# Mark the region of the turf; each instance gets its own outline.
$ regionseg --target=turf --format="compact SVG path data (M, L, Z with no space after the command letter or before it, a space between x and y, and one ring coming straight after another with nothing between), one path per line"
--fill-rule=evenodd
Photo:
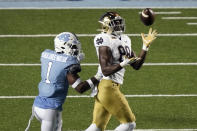
M191 128L197 128L196 124L197 120L197 105L195 97L185 97L181 98L127 98L131 107L132 107L134 113L137 118L137 129L156 129L161 128L165 129L168 128L172 129ZM2 106L0 109L1 112L4 112L1 115L1 120L0 130L5 131L13 131L13 129L19 131L23 130L26 128L29 118L31 115L31 104L33 103L33 99L1 99L0 101ZM66 100L66 104L64 104L63 121L64 122L63 127L64 130L80 130L84 129L88 127L92 120L92 110L94 102L93 98L69 98ZM31 124L30 131L36 131L40 129L40 125L38 121L34 119ZM113 129L119 124L113 116L108 125L106 129Z
M125 75L124 85L122 86L121 91L125 94L197 94L197 89L195 86L197 83L195 76L197 73L197 66L170 66L152 67L144 66L140 71L136 71L131 68L126 68L127 71ZM1 75L0 84L0 96L17 96L17 95L21 96L26 95L33 96L37 95L37 87L40 80L41 79L40 74L40 66L33 67L1 67L0 72L6 75ZM80 75L83 81L87 79L95 74L98 66L88 67L83 65ZM69 92L70 95L80 95L76 92L70 87Z
M77 34L96 34L99 27L98 19L107 9L61 9L57 10L0 10L0 35L13 34L57 34L64 31L74 32ZM137 119L137 129L154 129L158 128L173 129L184 129L193 128L197 129L197 97L153 97L151 98L127 98ZM129 67L126 68L124 84L120 90L126 95L137 94L197 94L197 81L196 77L197 71L197 66L144 66L138 72ZM193 36L173 37L160 36L151 46L145 63L150 63L193 62L197 62L196 51L197 53L197 44L195 44L197 38ZM43 37L41 38L0 38L0 63L40 63L40 53L47 48L54 49L53 41L54 37ZM40 66L0 66L0 96L34 96L38 94L37 86L40 80ZM31 107L34 99L0 99L0 131L19 131L24 130L31 114ZM93 98L68 98L64 105L63 118L63 130L81 130L87 128L92 119L92 111L94 102ZM181 11L181 14L175 15L157 15L155 23L152 27L162 34L166 34L196 33L196 26L188 26L186 22L196 22L196 20L163 20L162 17L173 16L195 16L197 9L153 9L157 12L160 11L164 12L173 11ZM140 21L138 12L142 9L119 9L117 10L126 20L126 33L137 34L143 32L147 33L149 27L145 27ZM86 56L82 63L98 63L98 61L93 43L93 37L79 37L83 50ZM95 74L97 70L97 66L82 66L82 71L80 75L84 81ZM132 49L138 54L142 47L141 37L132 37ZM112 117L106 129L113 129L119 124L116 119ZM40 125L38 121L34 119L31 127L31 131L36 131L40 129ZM74 90L69 87L69 95L80 95ZM89 91L84 94L89 95Z
M40 53L46 49L46 48L50 49L54 49L53 38L51 37L47 38L1 38L0 41L1 44L0 53L1 56L0 63L40 63ZM169 37L159 37L153 44L150 49L146 62L167 62L165 63L172 62L196 62L197 60L196 53L197 51L196 44L193 43L196 39L196 37L172 37L170 40ZM80 37L80 41L82 44L82 49L86 56L82 63L98 63L98 60L93 42L93 37ZM141 49L142 44L141 39L140 37L131 37L132 41L132 47L133 49L136 53L138 55Z
M0 19L1 19L0 24L1 29L0 34L42 34L57 33L62 32L66 30L77 33L99 33L95 30L100 27L97 22L102 14L110 9L90 9L92 10L86 9L65 9L63 10L1 10ZM192 26L187 26L184 22L191 22L196 20L162 20L160 18L168 15L157 15L155 23L153 26L155 28L161 33L188 33L195 32L195 28ZM140 21L139 17L139 13L142 9L113 9L120 13L126 20L126 33L141 33L143 30L148 28L143 25ZM181 11L182 13L178 15L179 16L196 16L196 9L154 9L154 11ZM171 16L178 16L174 15L169 15Z

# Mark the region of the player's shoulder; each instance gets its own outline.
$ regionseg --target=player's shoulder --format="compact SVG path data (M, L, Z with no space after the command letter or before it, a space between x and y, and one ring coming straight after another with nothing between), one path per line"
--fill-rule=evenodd
M69 73L74 74L78 74L76 73L81 72L81 68L80 64L73 64L65 68Z
M130 41L130 37L128 35L124 34L122 34L121 37L123 39L129 39Z
M104 41L111 39L110 38L110 36L108 34L104 33L99 33L101 34L97 34L94 39L95 42Z
M108 38L110 36L108 34L104 33L99 33L101 34L97 34L95 37L95 38L99 37Z
M41 54L42 59L43 58L47 58L50 59L55 53L55 51L49 49L45 49Z
M54 51L49 49L45 49L42 53L43 55L43 53L47 53L54 54L56 52Z
M131 40L129 36L125 34L122 34L121 36L122 42L123 40L126 44L131 45Z
M105 33L99 33L101 34L97 34L94 39L94 45L97 46L108 46L110 43L110 35L109 35Z
M78 64L79 62L77 58L77 57L69 55L64 54L62 53L58 53L52 50L48 49L47 49L43 51L41 55L41 58L50 60L54 62L57 61L55 62L60 62L60 63L68 65L68 66L72 64Z

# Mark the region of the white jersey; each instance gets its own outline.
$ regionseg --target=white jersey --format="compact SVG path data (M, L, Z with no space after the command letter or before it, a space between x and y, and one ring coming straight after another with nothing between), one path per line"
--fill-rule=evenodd
M96 49L97 55L99 58L99 52L98 50L100 46L106 46L110 48L112 53L112 64L118 64L123 61L123 56L125 55L130 57L132 49L131 48L131 42L130 38L126 35L122 34L121 36L117 36L111 35L105 33L101 33L101 34L96 35L94 39L94 45ZM103 79L106 79L111 80L120 84L123 84L123 79L125 71L125 70L123 67L122 69L113 74L109 76L103 76ZM98 69L101 71L100 66Z

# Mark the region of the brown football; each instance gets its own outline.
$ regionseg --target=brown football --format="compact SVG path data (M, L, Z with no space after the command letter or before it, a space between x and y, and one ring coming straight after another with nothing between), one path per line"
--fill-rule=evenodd
M141 21L142 21L144 25L149 26L153 24L155 20L155 15L154 11L150 8L147 8L143 10L142 11L140 14Z

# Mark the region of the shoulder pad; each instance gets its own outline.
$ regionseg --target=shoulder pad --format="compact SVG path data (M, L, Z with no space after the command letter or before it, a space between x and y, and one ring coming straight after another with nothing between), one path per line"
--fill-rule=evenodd
M125 42L127 42L125 43L129 46L131 46L131 40L129 36L124 34L122 35L121 36L122 40Z
M74 74L78 74L76 73L81 72L81 68L80 64L74 64L70 65L70 66L65 69L67 69L69 73Z
M100 34L98 35L94 38L94 42L95 46L109 46L110 42L110 39L108 35L104 34Z

